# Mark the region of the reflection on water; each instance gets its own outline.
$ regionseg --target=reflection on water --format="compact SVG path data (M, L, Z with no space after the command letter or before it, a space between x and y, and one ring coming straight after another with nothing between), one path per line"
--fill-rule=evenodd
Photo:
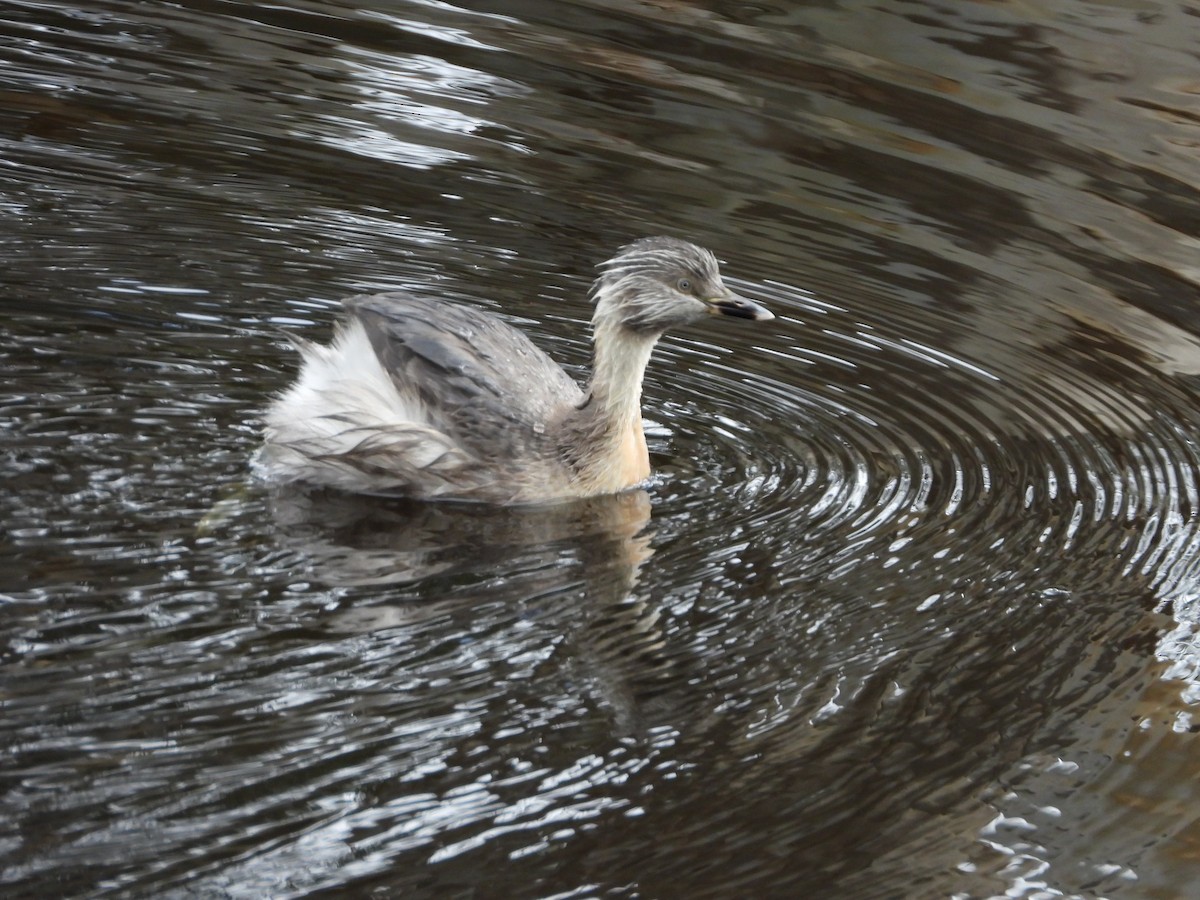
M11 896L1187 896L1195 883L1200 463L1196 81L1200 18L1175 4L814 4L792 9L731 4L180 4L150 9L108 1L76 9L30 1L0 12L0 235L4 264L3 510L2 885ZM404 287L507 313L577 375L586 363L590 267L631 237L662 231L691 238L724 256L731 284L780 315L767 331L719 331L713 322L667 338L647 373L647 430L656 476L648 491L540 510L428 507L317 493L274 492L246 480L263 404L295 371L279 327L325 338L342 294Z

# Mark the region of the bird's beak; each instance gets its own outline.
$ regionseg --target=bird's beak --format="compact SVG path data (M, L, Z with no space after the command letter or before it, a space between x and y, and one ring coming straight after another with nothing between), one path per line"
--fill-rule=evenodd
M716 315L722 315L760 321L770 320L776 317L767 308L745 297L729 292L723 296L714 298L706 301L709 313Z

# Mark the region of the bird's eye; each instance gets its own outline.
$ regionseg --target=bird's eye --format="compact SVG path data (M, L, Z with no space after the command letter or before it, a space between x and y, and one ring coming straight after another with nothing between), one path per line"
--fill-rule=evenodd
M688 293L692 290L692 285L689 279L685 278L681 278L677 283L678 290L683 293Z

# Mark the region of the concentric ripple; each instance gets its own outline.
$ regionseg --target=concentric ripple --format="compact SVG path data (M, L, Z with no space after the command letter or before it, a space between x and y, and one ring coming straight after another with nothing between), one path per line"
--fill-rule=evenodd
M1200 458L1194 438L1198 418L1185 393L1163 397L1161 374L1144 367L1133 351L1101 360L1070 347L1077 335L1063 334L1057 354L1019 345L955 341L953 319L884 302L851 312L783 284L738 284L780 314L771 336L748 330L687 335L667 341L648 379L647 413L659 426L650 432L663 518L699 519L709 531L760 536L786 534L791 549L823 541L900 566L916 551L926 558L991 558L1002 544L1052 558L1114 529L1126 532L1117 555L1103 561L1111 578L1140 571L1161 596L1193 567ZM983 358L967 357L959 343L989 351Z

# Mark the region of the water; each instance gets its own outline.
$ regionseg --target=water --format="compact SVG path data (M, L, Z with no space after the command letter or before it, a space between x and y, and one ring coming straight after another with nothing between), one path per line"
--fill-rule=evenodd
M0 184L3 305L3 646L0 884L11 897L621 897L1187 897L1197 882L1200 430L1200 228L1195 9L1164 2L685 4L210 3L139 5L98 0L81 9L17 1L0 13ZM296 369L281 330L324 339L344 294L391 287L422 290L505 312L578 376L586 365L590 268L628 238L665 231L714 248L733 286L776 311L774 323L705 323L666 340L646 377L654 481L645 492L533 512L450 509L270 490L248 478L263 403Z

